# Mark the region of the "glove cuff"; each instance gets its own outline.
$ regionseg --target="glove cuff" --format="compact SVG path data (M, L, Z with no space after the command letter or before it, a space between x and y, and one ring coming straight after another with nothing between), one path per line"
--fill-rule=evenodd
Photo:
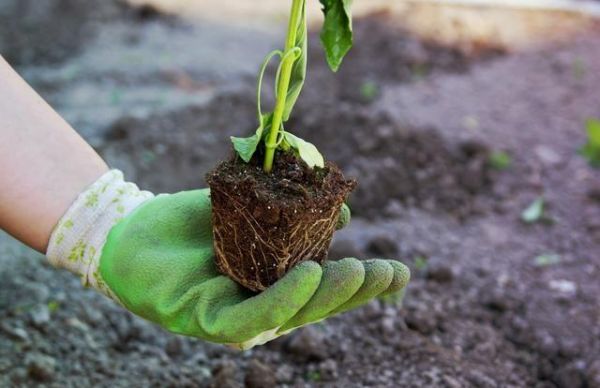
M103 281L98 270L100 257L109 232L113 226L144 202L154 197L152 193L140 190L135 184L125 182L121 170L110 170L80 194L60 220L52 233L46 254L50 263L56 267L64 268L80 276L84 286L95 288L112 299L117 299Z

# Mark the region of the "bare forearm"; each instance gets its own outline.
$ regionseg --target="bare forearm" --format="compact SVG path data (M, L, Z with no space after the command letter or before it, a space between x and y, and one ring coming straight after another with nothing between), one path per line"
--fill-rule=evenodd
M0 227L34 249L44 252L51 232L57 222L80 192L109 169L98 155L49 105L15 73L0 55Z

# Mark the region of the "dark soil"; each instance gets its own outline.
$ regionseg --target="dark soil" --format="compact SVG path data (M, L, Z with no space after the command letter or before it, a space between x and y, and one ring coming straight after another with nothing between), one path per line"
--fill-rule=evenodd
M312 57L308 84L289 129L312 142L361 184L351 200L355 216L349 226L335 235L330 254L331 258L380 256L400 259L410 265L413 275L403 306L375 301L360 309L298 331L252 351L241 353L192 339L173 336L134 316L82 286L73 275L52 269L30 251L5 249L10 243L0 241L0 386L195 386L234 387L247 386L398 387L600 387L600 226L599 171L590 168L576 151L585 141L584 120L600 116L600 41L596 30L563 46L485 58L466 53L461 66L440 66L450 48L432 47L397 28L384 18L381 29L370 20L356 22L358 38L380 43L386 50L356 49L339 74L331 75L316 53ZM147 119L121 118L104 139L99 151L116 167L124 169L129 179L159 193L199 187L201 178L230 150L229 135L246 135L255 129L254 80L249 80L234 90L221 91L207 104L158 113ZM518 215L540 194L547 200L546 222L523 224ZM411 66L414 47L419 47L429 71L420 77L388 76ZM511 158L511 165L502 171L489 168L489 153L504 150ZM362 93L359 79L375 82L377 93ZM550 264L535 259L546 253L560 257Z
M423 40L413 36L400 26L391 14L384 11L366 17L354 27L355 42L345 61L336 75L332 75L323 55L317 32L312 33L309 56L313 66L307 80L307 94L329 95L326 101L347 101L369 105L375 101L386 83L416 82L438 72L451 73L463 73L469 70L473 62L485 62L504 55L505 49L491 45L481 45L469 48L444 46L436 42Z
M282 277L294 266L302 261L313 260L321 263L326 259L341 207L357 183L346 179L335 164L327 162L324 168L311 169L291 152L278 152L271 173L266 174L261 167L262 152L257 152L248 165L235 155L231 160L223 162L205 176L211 191L215 261L220 271L252 291L262 291Z
M52 65L63 61L75 55L83 49L87 41L94 37L103 24L119 20L124 21L143 22L160 18L165 19L169 17L159 14L154 8L147 6L139 7L131 7L122 0L104 0L101 5L90 6L89 2L77 0L2 0L0 7L0 51L7 61L14 65Z

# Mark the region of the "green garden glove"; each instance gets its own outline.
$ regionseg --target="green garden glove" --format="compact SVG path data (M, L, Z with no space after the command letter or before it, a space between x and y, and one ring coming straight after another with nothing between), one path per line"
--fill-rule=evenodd
M85 284L97 288L132 312L172 332L245 349L261 344L297 328L362 305L377 296L382 296L403 290L409 279L409 271L403 264L394 261L380 260L361 261L351 258L325 263L322 267L314 262L302 262L271 287L259 294L247 290L218 272L213 261L213 247L209 190L199 190L155 197L122 180L120 172L112 170L81 195L61 220L53 234L47 255L52 263L81 274ZM104 230L104 237L97 237L96 229ZM89 216L90 203L95 208Z

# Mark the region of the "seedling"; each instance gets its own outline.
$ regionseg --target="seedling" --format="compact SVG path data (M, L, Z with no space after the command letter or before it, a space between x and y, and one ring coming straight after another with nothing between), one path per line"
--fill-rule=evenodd
M417 256L415 259L414 264L415 269L419 271L423 271L427 269L428 265L427 259L425 257L421 256Z
M248 137L231 137L235 154L233 159L222 163L206 177L211 190L215 260L218 269L252 291L261 291L280 278L297 263L306 260L321 262L327 258L327 251L338 220L348 215L340 213L340 209L356 182L345 179L337 166L326 161L314 145L289 132L283 125L288 121L305 82L307 65L307 29L306 0L292 0L292 4L285 45L282 50L275 50L268 54L260 68L257 85L257 107L258 127L253 135ZM328 65L336 72L353 43L352 21L350 7L353 0L320 0L325 17L321 37ZM279 60L275 77L275 103L272 110L264 111L261 102L263 80L268 66L275 59Z
M366 81L361 85L360 92L360 93L363 99L368 102L372 102L380 93L379 89L379 85L376 82L372 81Z
M59 302L57 301L51 301L49 302L48 302L47 306L51 314L52 313L56 311L57 311L60 306Z
M596 168L600 168L600 120L596 119L589 119L586 123L586 130L588 139L586 144L580 149L580 153L588 162L591 166Z
M545 267L553 265L560 263L561 259L561 258L558 254L552 253L547 253L536 257L534 261L535 266L541 267Z
M543 197L538 197L522 212L521 217L522 221L529 224L537 222L541 220L544 214L545 201Z
M284 50L275 50L268 54L260 69L257 91L257 109L259 126L254 135L244 138L232 137L234 148L245 162L249 162L256 151L261 140L266 150L263 167L265 172L271 172L275 155L278 150L286 151L292 149L310 167L324 167L324 158L314 145L299 138L284 129L284 124L289 118L305 82L307 63L307 33L306 0L293 0ZM344 57L353 45L352 19L350 8L353 0L320 0L325 16L321 39L329 66L334 72L338 70ZM261 106L262 84L267 66L275 57L280 59L275 82L275 107L273 112L263 112Z
M493 151L490 155L488 160L489 164L493 169L501 171L507 169L511 166L512 162L511 156L507 153L503 151Z

